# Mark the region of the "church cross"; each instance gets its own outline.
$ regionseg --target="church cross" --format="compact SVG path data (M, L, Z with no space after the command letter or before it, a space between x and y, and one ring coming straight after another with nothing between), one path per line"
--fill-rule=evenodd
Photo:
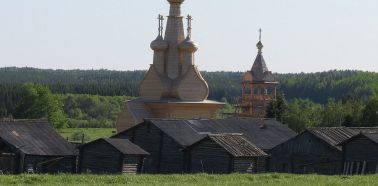
M163 16L159 14L158 17L159 22L158 26L159 36L162 36L163 32L163 25L164 17Z
M262 29L260 27L259 32L259 40L261 43L262 37Z

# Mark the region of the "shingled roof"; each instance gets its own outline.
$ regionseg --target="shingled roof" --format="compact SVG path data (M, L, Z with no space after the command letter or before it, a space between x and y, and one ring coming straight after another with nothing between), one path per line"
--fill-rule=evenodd
M117 150L126 155L149 155L149 153L142 149L142 148L126 139L108 138L104 138L99 140L105 140L108 144L109 144L116 148Z
M276 82L276 80L272 73L269 71L266 64L263 56L262 53L259 53L256 58L252 67L251 72L253 79L253 80L255 83L264 82Z
M1 140L26 154L31 155L58 156L65 156L74 155L75 146L71 144L64 139L49 125L47 121L27 120L16 120L14 121L0 121L0 136Z
M339 150L341 150L341 147L339 146L338 145L347 140L357 135L361 132L376 131L378 131L378 128L358 128L338 127L322 127L318 128L310 128L306 130L311 133L320 139L324 141L330 145L338 149Z
M245 139L242 135L238 134L212 134L208 136L211 140L215 142L223 148L233 156L236 157L255 157L268 156L264 151L257 147L252 143Z
M377 144L378 144L378 129L376 130L370 130L368 131L364 130L362 131L358 134L338 144L338 146L341 146L351 141L356 138L361 137L359 136L363 136L367 138L373 142Z
M146 121L139 125L150 123L154 125L166 134L172 138L179 144L184 147L188 147L206 137L210 134L238 133L242 134L244 138L254 144L259 148L263 150L269 150L277 145L286 141L296 136L295 132L279 122L273 119L238 118L229 118L225 119L208 119L186 120L162 119L146 119Z
M250 72L252 75L254 84L255 83L266 83L268 82L273 83L277 83L277 82L275 78L271 72L269 71L263 56L262 53L263 44L262 44L260 40L256 45L259 50L252 67Z

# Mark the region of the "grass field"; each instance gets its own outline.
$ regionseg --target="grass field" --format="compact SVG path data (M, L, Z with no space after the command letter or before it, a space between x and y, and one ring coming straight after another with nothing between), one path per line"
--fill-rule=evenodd
M209 185L213 186L217 185L221 186L226 185L234 186L247 185L254 185L259 186L263 185L282 186L288 186L325 185L329 186L340 185L346 186L369 185L378 185L378 175L344 177L346 176L329 176L307 175L274 174L262 174L258 175L242 174L220 175L196 174L198 175L126 175L110 176L88 175L29 175L7 176L1 176L0 181L0 185L86 185L90 186L95 185L160 185L175 186L192 185L205 186Z
M113 132L117 129L109 128L66 128L68 129L63 129L60 131L59 132L64 138L70 140L68 141L72 141L81 142L82 135L80 134L84 133L85 142L87 142L95 140L99 138L106 138L111 136L115 134Z

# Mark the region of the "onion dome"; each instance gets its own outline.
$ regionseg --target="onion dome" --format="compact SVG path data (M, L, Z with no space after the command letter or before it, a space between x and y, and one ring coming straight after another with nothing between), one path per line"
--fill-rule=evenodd
M155 51L156 50L161 50L163 51L167 49L168 47L168 43L165 41L164 40L162 36L160 35L153 41L152 41L150 45L151 49Z
M192 52L196 52L198 49L198 45L193 42L190 38L191 37L187 37L179 46L180 49L184 51Z

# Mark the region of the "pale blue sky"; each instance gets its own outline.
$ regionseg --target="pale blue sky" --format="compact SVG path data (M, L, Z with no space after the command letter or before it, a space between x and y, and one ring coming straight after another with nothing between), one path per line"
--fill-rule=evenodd
M271 71L276 72L314 72L335 69L350 69L378 71L378 0L234 0L230 1L220 0L186 0L183 6L183 14L190 14L194 17L193 28L193 38L200 46L195 60L200 70L215 71L245 71L251 67L256 54L256 43L258 39L258 28L263 28L264 57ZM148 45L157 36L157 13L167 15L169 6L166 0L6 0L0 0L0 67L9 66L63 69L101 69L124 70L147 69L152 61L152 52Z

